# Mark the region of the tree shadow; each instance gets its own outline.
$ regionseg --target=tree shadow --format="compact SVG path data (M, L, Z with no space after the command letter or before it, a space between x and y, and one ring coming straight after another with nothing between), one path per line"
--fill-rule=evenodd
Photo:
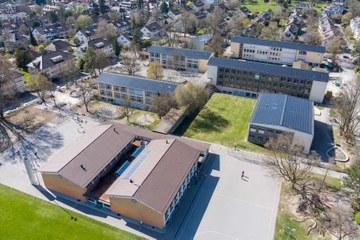
M193 126L192 130L196 132L206 132L204 133L211 132L218 132L222 130L228 126L229 125L229 121L224 118L216 113L208 109L204 109L193 122Z

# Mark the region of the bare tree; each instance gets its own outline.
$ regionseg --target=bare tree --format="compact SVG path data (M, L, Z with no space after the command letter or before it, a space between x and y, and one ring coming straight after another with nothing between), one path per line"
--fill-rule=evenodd
M333 100L333 104L336 110L337 115L339 119L339 123L340 135L343 135L348 140L353 137L354 134L359 125L360 121L359 117L360 115L360 80L358 80L345 90L342 95L338 97Z
M121 62L120 69L126 72L130 75L134 75L138 72L140 71L140 65L137 61L137 58L133 56L129 57L130 56L124 56L122 61Z
M92 86L91 82L90 82L86 80L81 80L76 82L77 87L79 88L80 98L85 107L87 113L88 111L89 113L89 105L93 98L93 94L94 90Z
M357 224L353 221L353 215L343 207L341 207L337 209L333 209L333 212L332 217L330 222L329 231L335 238L339 240L348 239L358 239L359 235L358 228Z
M289 133L283 133L270 139L264 146L271 151L271 155L266 157L263 162L263 166L269 170L273 175L280 177L286 181L291 183L294 190L296 189L296 185L302 185L308 181L310 176L309 174L312 168L310 165L302 163L302 159L304 156L302 152L302 148L292 144L293 134Z
M148 78L155 79L161 79L163 76L163 69L159 61L152 61L154 62L150 62L147 73Z
M35 92L43 103L46 103L46 100L47 92L52 89L53 85L53 83L42 73L40 72L34 75L30 75L30 76L27 82L27 89L31 92Z
M117 37L119 36L120 32L120 30L110 23L108 23L104 20L100 20L102 21L99 21L98 26L95 32L96 32L96 37L101 38L105 38L111 41L112 41Z
M183 85L178 86L175 93L176 100L179 105L186 108L188 112L188 114L190 114L202 108L206 103L210 95L209 91L208 90L205 85L201 84L197 84L190 82L189 84Z
M112 61L110 57L105 53L102 51L96 51L95 68L98 69L100 75L102 73L104 68L109 66L110 65Z
M280 40L280 34L281 30L280 29L277 25L276 23L270 23L268 27L264 27L261 31L260 38L264 39L275 40Z
M0 119L4 119L4 109L6 104L15 98L16 92L16 87L15 82L12 76L11 71L12 66L11 65L6 59L0 56Z
M127 98L122 100L122 108L121 113L123 117L126 117L128 123L129 121L130 123L130 117L134 114L134 110L131 106L131 103L129 98L127 96Z
M181 15L180 20L182 23L184 27L184 36L186 36L186 33L191 33L195 31L197 23L197 20L194 14L188 11L184 11Z
M60 79L65 82L66 86L68 85L68 81L75 78L75 77L79 76L80 72L80 71L79 67L75 64L71 64L66 70L60 74Z
M336 63L337 55L343 52L344 46L344 40L340 37L338 36L334 38L327 44L326 50L327 52L332 54L332 59L334 64Z
M213 36L209 43L208 42L208 46L212 52L214 52L216 56L223 54L224 50L224 38L218 32L214 32Z
M160 118L161 118L167 114L171 109L177 106L175 98L173 96L166 92L163 93L154 95L152 99L152 102L151 111L155 112L159 117Z

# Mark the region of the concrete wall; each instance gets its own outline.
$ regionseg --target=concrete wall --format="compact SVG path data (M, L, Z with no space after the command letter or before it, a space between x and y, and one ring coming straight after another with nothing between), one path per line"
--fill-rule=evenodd
M239 57L240 47L240 43L235 42L231 42L231 51L233 52L232 57L237 58Z
M149 225L154 226L161 229L164 228L164 215L150 208L139 202L135 201L134 201L130 198L120 198L110 197L110 201L111 209L114 212L119 213L125 216L136 220L140 222L140 221Z
M215 86L217 83L217 79L218 67L214 66L208 66L207 71L207 78L210 79L211 79L210 84Z
M325 95L327 86L327 82L313 81L312 87L310 93L309 100L319 103L322 103Z
M76 199L79 199L85 202L87 201L87 198L83 196L86 193L87 189L76 185L70 181L62 177L58 174L46 173L41 173L44 183L46 188L62 193L62 194L70 196Z

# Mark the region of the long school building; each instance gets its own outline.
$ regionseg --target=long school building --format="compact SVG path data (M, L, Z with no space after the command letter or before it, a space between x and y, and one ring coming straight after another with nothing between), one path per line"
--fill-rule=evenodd
M322 102L325 94L329 77L328 73L304 70L287 67L271 64L241 60L216 58L212 57L209 61L207 75L210 80L212 85L216 86L221 92L236 95L250 97L257 97L260 92L282 93L304 98L320 103Z
M290 42L268 40L256 38L240 37L232 37L231 41L231 45L232 57L247 60L257 61L278 64L292 65L296 61L301 60L305 62L313 65L317 65L321 64L323 59L323 55L325 52L325 47L321 46L309 45Z

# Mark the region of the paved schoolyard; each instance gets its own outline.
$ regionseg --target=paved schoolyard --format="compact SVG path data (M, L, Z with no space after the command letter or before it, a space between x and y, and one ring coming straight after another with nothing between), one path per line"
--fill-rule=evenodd
M213 162L210 173L206 178L195 199L182 227L178 232L176 239L188 239L211 240L223 239L260 240L272 240L274 232L280 191L280 185L279 181L270 177L267 173L261 166L241 160L237 158L229 156L226 148L212 145L212 150L218 153L219 159ZM241 176L241 171L245 171L246 178L242 181Z

